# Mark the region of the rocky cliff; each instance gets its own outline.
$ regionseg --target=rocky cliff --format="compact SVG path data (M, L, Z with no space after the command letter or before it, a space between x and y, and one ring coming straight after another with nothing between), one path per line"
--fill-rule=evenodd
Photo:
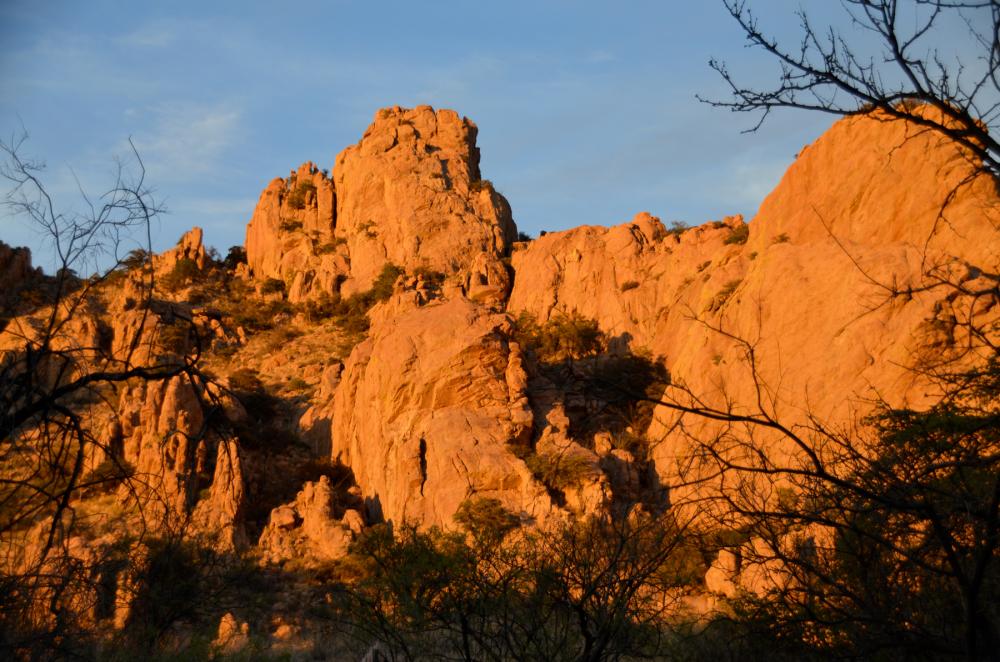
M456 513L475 500L488 499L521 524L541 526L612 509L620 513L659 512L693 494L688 473L698 440L719 433L718 422L679 419L676 410L615 392L614 384L638 385L647 396L749 413L763 409L792 426L814 418L832 426L850 425L870 410L874 399L917 406L932 396L916 366L927 349L945 357L961 350L962 318L998 319L1000 301L935 285L952 278L970 293L988 291L1000 267L1000 197L990 177L976 173L967 155L927 134L875 115L845 118L803 151L749 224L736 215L695 227L666 226L648 212L613 227L587 226L519 242L508 202L480 174L475 124L449 110L381 109L359 143L339 153L330 174L310 162L266 186L247 228L245 265L214 262L195 228L171 250L90 293L55 339L56 347L73 350L72 370L194 362L191 371L164 380L127 380L85 407L100 422L99 453L88 458L88 471L117 458L132 472L113 495L118 506L150 515L150 531L175 532L229 554L251 553L264 566L318 567L343 557L366 528L379 523L454 530ZM44 308L11 319L0 339L5 366L27 360L25 346L41 334ZM708 589L728 595L762 581L727 551L709 571ZM24 255L0 245L0 274L14 284L31 276Z
M508 203L480 173L475 124L451 111L424 106L409 110L398 107L380 110L359 143L338 154L330 179L307 162L286 179L274 179L263 193L247 229L246 247L249 269L256 279L276 278L284 282L293 302L322 294L351 293L367 289L387 262L411 271L422 269L451 275L465 272L476 263L477 272L485 273L506 254L517 233Z

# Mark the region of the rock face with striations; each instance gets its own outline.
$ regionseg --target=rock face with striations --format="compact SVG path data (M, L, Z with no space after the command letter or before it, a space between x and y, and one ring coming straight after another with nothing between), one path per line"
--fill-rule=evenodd
M249 269L256 280L274 278L284 281L290 300L302 300L324 293L350 293L367 289L386 263L391 262L410 272L422 268L466 277L471 272L476 286L487 285L506 294L506 271L501 262L517 235L509 205L480 174L475 124L451 111L422 106L411 110L396 107L379 110L361 141L338 154L331 180L308 163L287 179L274 179L263 193L248 227L246 246Z
M951 333L965 303L947 298L951 288L925 291L888 301L886 285L920 287L929 267L990 289L981 271L995 274L1000 266L995 233L1000 224L1000 199L988 175L973 176L969 156L927 132L877 118L862 116L843 119L801 153L747 229L735 218L668 236L656 220L641 215L631 223L609 229L587 227L547 235L513 254L515 280L508 311L529 311L543 320L560 311L576 311L596 319L607 333L664 357L675 382L683 383L710 405L750 412L756 406L755 384L742 347L719 330L753 342L759 380L769 388L776 414L788 425L803 421L805 402L810 412L833 426L853 419L877 393L895 405L920 406L927 390L910 367L919 359L914 350L929 344L945 351L957 341ZM691 450L672 426L677 415L664 408L657 413L649 433L657 470L667 483L674 483ZM979 314L997 316L996 305L980 300ZM712 424L699 420L703 434L712 434Z
M138 480L120 493L120 499L126 502L136 500L154 529L176 530L190 519L196 533L209 538L221 549L245 547L246 541L242 518L244 487L239 445L235 439L205 433L208 429L201 386L193 384L186 376L177 376L168 380L140 382L127 388L122 395L117 425L110 428L104 445L135 469Z
M462 298L402 310L372 326L369 338L357 346L346 363L335 398L332 446L334 457L351 468L365 498L370 519L454 527L452 517L464 500L474 497L496 498L509 510L529 518L543 519L552 506L548 495L510 445L524 441L532 435L532 415L526 393L527 379L516 344L509 341L510 319L490 311Z
M337 276L346 277L349 267L346 250L334 235L335 221L335 199L332 181L312 163L307 162L291 173L287 179L275 178L263 191L247 228L246 247L249 270L259 280L274 278L284 282L292 300L303 300L313 291L335 292L339 284Z

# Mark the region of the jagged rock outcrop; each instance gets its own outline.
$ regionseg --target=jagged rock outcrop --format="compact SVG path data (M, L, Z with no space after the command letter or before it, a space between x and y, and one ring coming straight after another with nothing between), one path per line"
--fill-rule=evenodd
M350 265L343 238L335 236L335 194L332 180L312 163L308 161L291 173L288 178L276 178L264 189L247 227L246 242L247 263L251 273L261 282L270 277L283 281L292 300L303 300L312 292L335 292L339 286L338 277L346 278Z
M41 270L32 267L31 254L29 249L25 247L12 247L0 240L0 318L22 303L21 296L24 289L41 280L42 276Z
M427 105L410 110L395 107L380 110L360 142L339 154L333 171L337 194L338 230L347 238L357 290L369 286L386 260L411 271L421 266L448 274L462 272L482 252L498 261L517 236L508 202L481 178L475 124L450 110L435 111Z
M246 541L241 514L245 492L238 441L220 436L208 427L203 403L204 387L194 384L184 374L167 380L139 382L127 388L122 395L119 411L120 458L135 468L135 479L120 489L119 498L126 503L138 506L152 527L175 531L191 522L191 533L209 538L221 548L231 549L243 546Z
M501 260L517 235L509 205L480 174L475 124L451 111L422 106L411 110L396 107L380 110L359 143L340 152L331 179L307 162L287 179L274 179L263 192L247 229L246 251L250 273L259 281L274 277L284 282L289 299L295 301L342 290L346 294L367 289L388 261L412 273L421 268L475 280L473 287L483 297L483 287L504 293L508 286Z
M157 275L162 276L170 273L181 261L188 261L200 271L204 270L210 261L203 243L203 232L201 228L196 226L183 234L176 246L161 254L153 256L153 265Z
M510 340L510 318L491 312L462 298L401 310L372 327L369 338L355 348L346 364L335 396L332 456L351 468L364 497L370 519L454 527L452 516L467 497L498 498L508 510L528 518L544 518L552 506L549 497L522 460L515 455L510 444L526 442L532 433L532 416L525 390L527 381L520 354Z
M344 504L337 504L329 478L323 475L318 481L306 483L293 502L273 509L268 524L261 536L258 546L266 559L271 562L297 561L304 562L334 560L345 556L350 544L364 527L364 519L357 509L344 508Z
M724 282L741 276L747 267L740 246L725 243L734 233L745 229L739 216L680 232L668 232L659 219L647 213L639 213L631 222L613 227L584 226L563 232L554 232L527 243L513 253L512 262L515 278L507 309L513 313L528 312L545 321L557 313L574 311L598 321L603 331L626 345L656 348L663 331L664 316L671 311L701 312L710 305Z

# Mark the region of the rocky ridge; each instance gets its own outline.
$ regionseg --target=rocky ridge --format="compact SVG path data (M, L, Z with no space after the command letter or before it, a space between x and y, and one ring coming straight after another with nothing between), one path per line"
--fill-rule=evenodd
M381 110L360 142L338 154L330 176L310 162L265 187L247 229L246 262L227 274L250 306L269 312L257 330L223 311L191 302L190 282L140 308L143 279L129 276L115 296L83 310L66 337L83 346L109 346L116 357L155 358L158 333L178 319L205 333L208 359L228 377L212 383L183 378L126 386L104 428L104 447L144 477L148 492L121 491L120 503L140 500L162 528L187 527L222 551L254 553L262 565L317 564L342 557L365 528L377 523L455 529L455 514L469 499L491 498L527 525L582 516L616 505L656 508L685 496L678 482L692 448L674 426L676 414L662 406L640 421L614 426L584 426L610 403L584 399L571 382L644 349L673 379L710 403L731 402L737 411L753 406L756 385L736 336L754 344L758 378L773 386L774 406L793 423L810 412L834 423L848 423L876 393L900 403L920 404L925 386L909 369L917 347L954 345L952 320L971 304L997 317L997 302L970 303L920 288L930 265L974 283L986 277L967 265L1000 272L995 236L1000 224L1000 199L991 181L971 175L966 155L924 133L910 134L904 125L862 115L842 120L804 150L749 224L734 216L692 228L668 227L647 212L615 227L581 227L519 243L509 205L480 174L475 124L450 111L423 108ZM518 318L557 323L571 315L594 320L608 342L592 362L546 363L522 345ZM346 353L332 348L341 328L319 303L369 292L388 263L401 269L385 296L363 311L365 338ZM707 591L724 594L757 589L779 571L741 567L735 552L724 551L706 575ZM204 275L214 270L197 229L151 266L169 281L183 261ZM288 485L261 487L253 476L275 470L281 458L322 465L310 474L288 471ZM0 342L6 361L35 327L30 315L13 319ZM0 272L23 278L30 270L16 254L0 252ZM573 466L572 480L554 481L544 461ZM885 282L913 290L911 296L887 303ZM327 478L331 466L345 472L348 491ZM288 420L286 427L264 425L264 418ZM284 447L278 431L296 437ZM252 380L236 368L256 368Z

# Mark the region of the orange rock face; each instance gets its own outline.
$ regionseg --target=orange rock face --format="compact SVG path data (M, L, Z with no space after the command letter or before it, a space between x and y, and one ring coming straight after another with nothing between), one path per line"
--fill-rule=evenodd
M257 279L275 278L284 281L290 300L297 301L343 289L345 294L367 289L388 261L410 272L421 268L457 275L474 267L496 286L502 258L517 235L509 205L480 174L475 124L453 112L424 106L409 110L396 107L379 111L360 142L338 154L331 179L307 162L287 179L274 179L263 192L247 229L246 251L251 274ZM498 284L502 292L507 283Z
M462 298L411 309L372 327L369 338L355 348L347 362L335 398L332 446L334 457L353 469L372 519L454 527L452 517L464 500L474 497L498 498L511 512L542 519L551 507L547 493L508 445L531 434L532 417L525 390L526 381L518 354L507 340L511 322L505 315L492 313Z
M930 334L940 334L961 304L946 299L950 289L917 292L889 302L887 287L928 284L927 273L935 269L985 283L978 269L994 274L1000 266L1000 203L994 184L985 175L973 176L968 157L931 134L918 132L900 123L855 116L839 122L812 145L807 146L749 225L749 236L741 243L737 218L685 231L679 237L665 235L661 224L641 214L633 222L612 228L579 228L538 239L513 255L515 279L508 311L528 311L545 320L557 311L576 311L597 319L604 331L636 347L646 347L664 357L674 378L710 403L723 408L727 398L742 412L756 408L756 388L743 348L726 333L750 342L754 346L759 381L767 387L769 407L788 424L803 420L807 409L832 425L848 421L865 409L876 392L895 404L920 405L926 390L910 369L917 359L916 349L927 346ZM649 434L656 446L653 454L662 479L674 483L690 449L675 433L668 433L675 418L668 410L659 411ZM956 339L929 339L944 349Z

